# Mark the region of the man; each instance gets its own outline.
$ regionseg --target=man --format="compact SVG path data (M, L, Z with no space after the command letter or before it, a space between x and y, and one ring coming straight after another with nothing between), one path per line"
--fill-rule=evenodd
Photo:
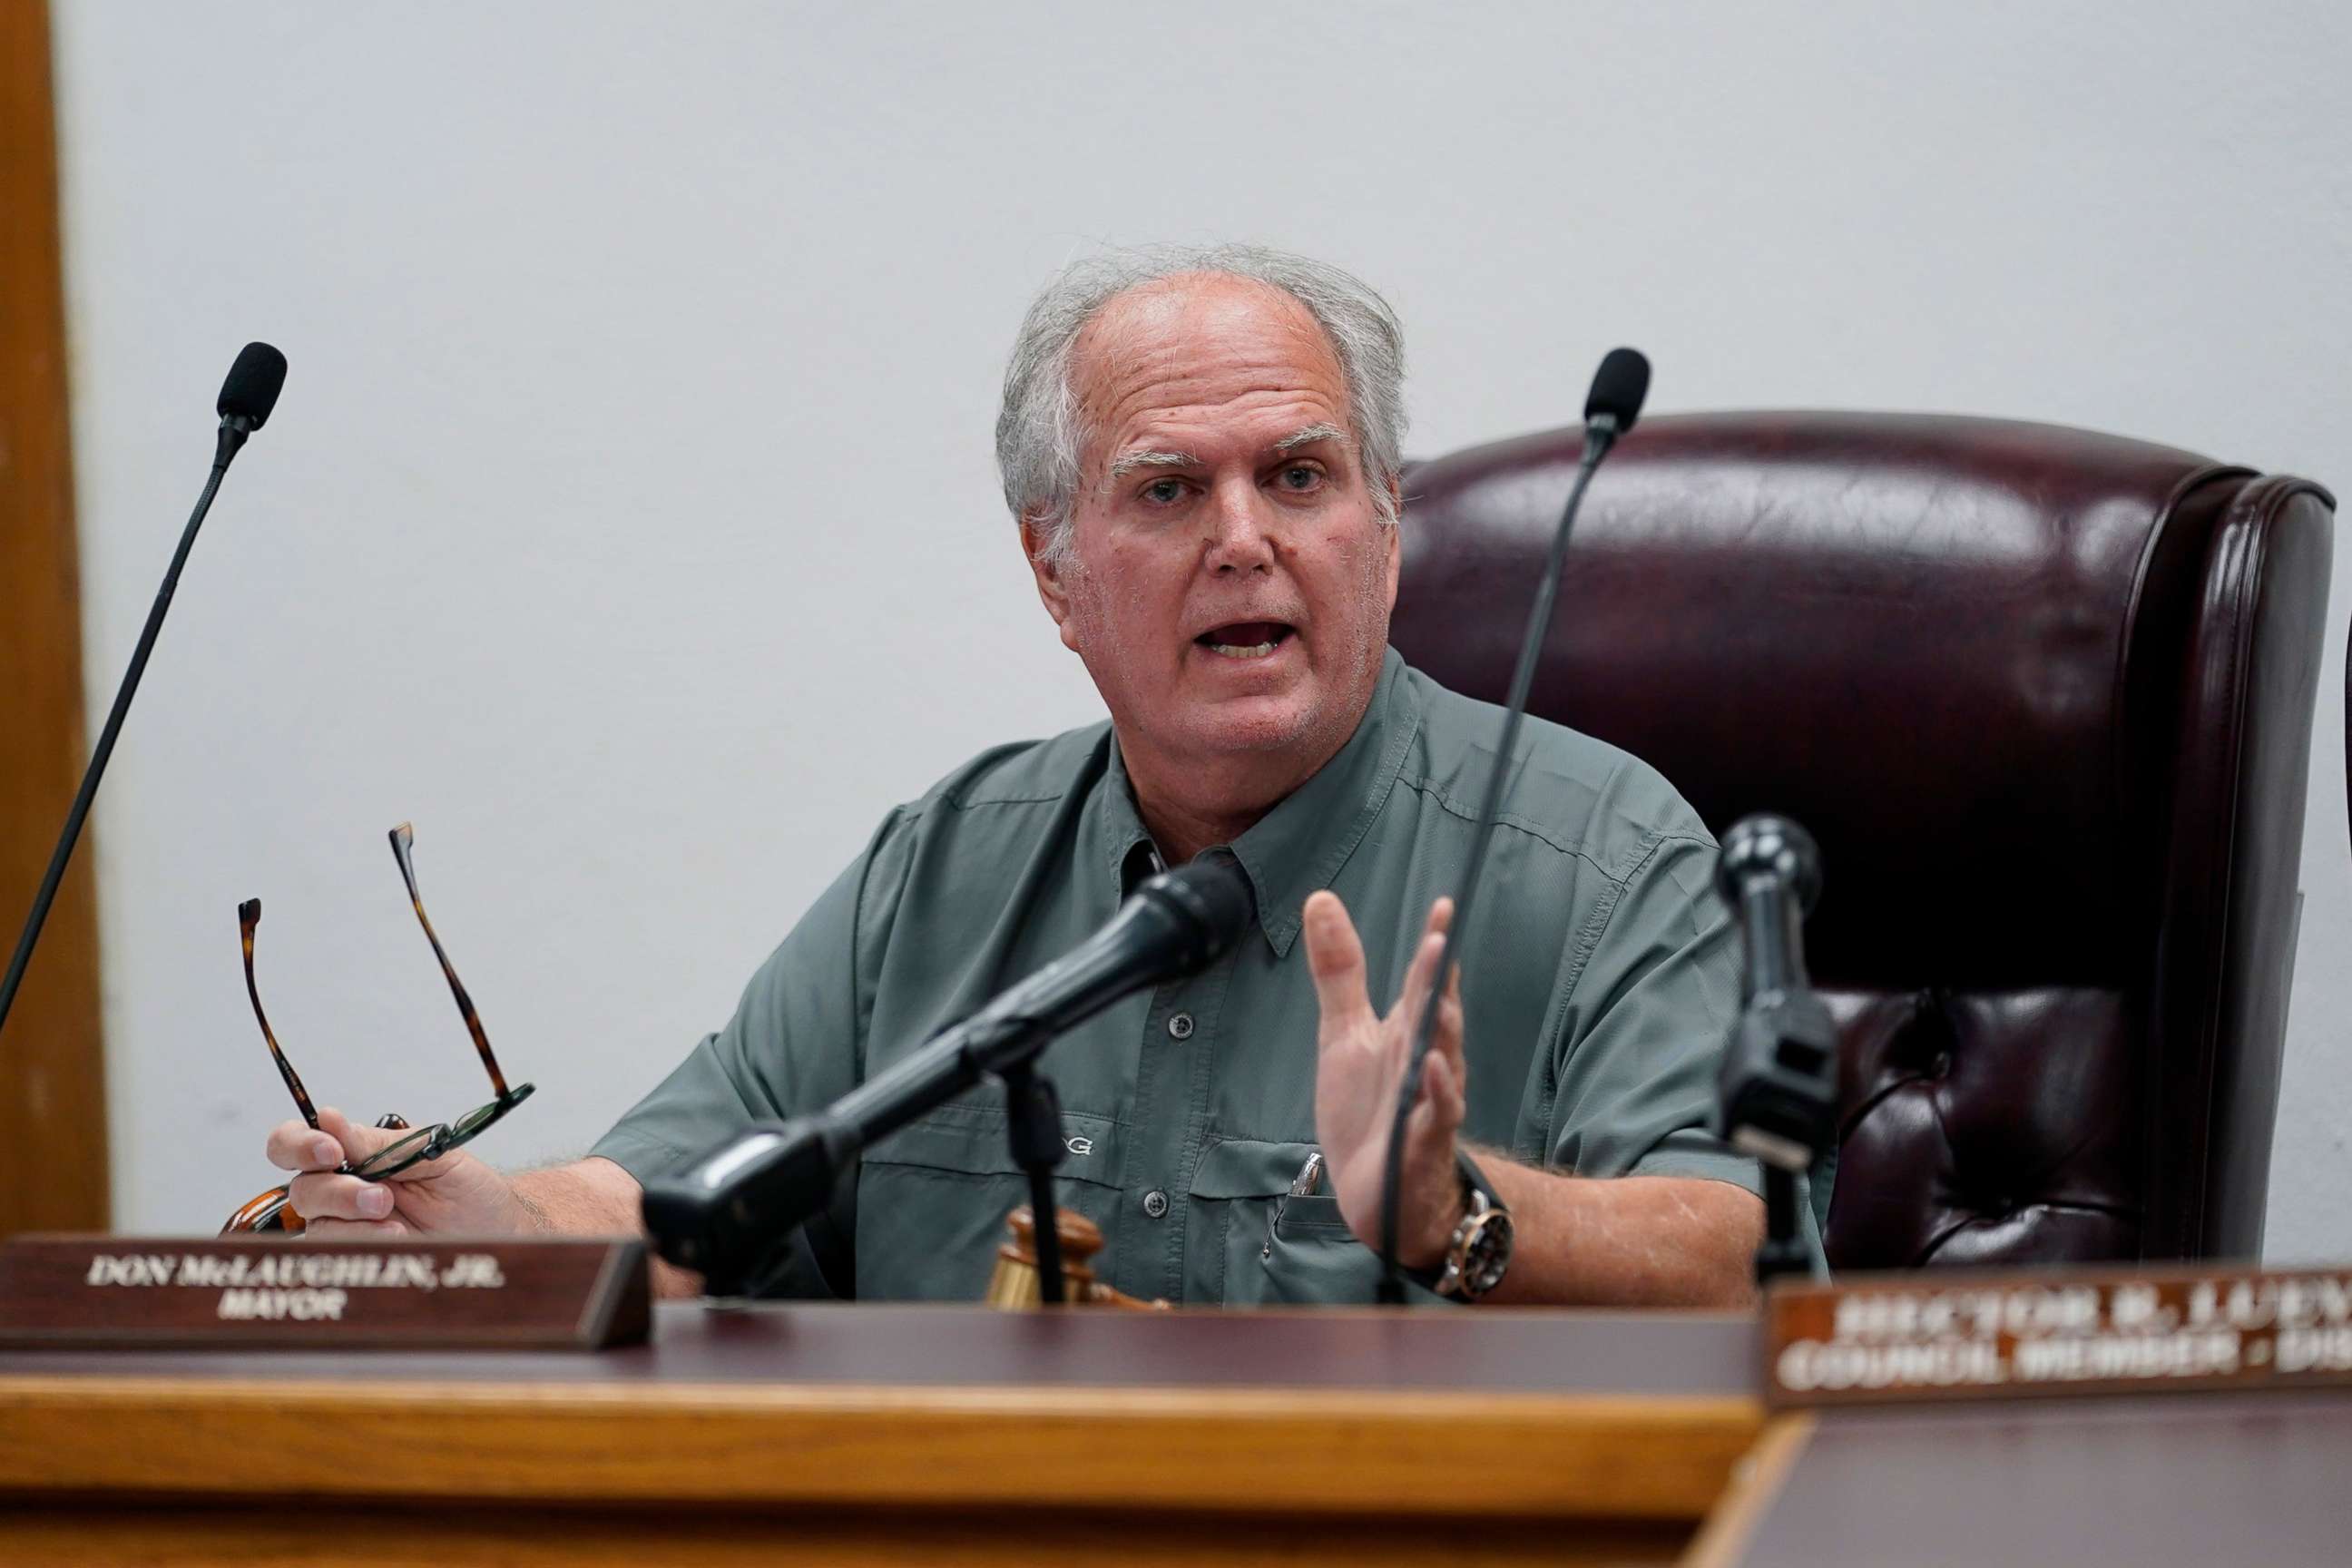
M578 1163L506 1176L461 1151L376 1186L331 1172L387 1137L328 1113L324 1136L289 1121L268 1142L316 1235L635 1230L642 1182L748 1123L824 1105L1099 927L1140 878L1212 849L1234 855L1254 887L1256 927L1212 969L1109 1009L1043 1058L1066 1108L1063 1200L1103 1226L1105 1279L1135 1296L1234 1302L1370 1300L1383 1153L1410 1024L1427 994L1496 735L1496 713L1409 670L1385 643L1398 582L1402 339L1385 302L1336 268L1267 251L1231 247L1117 255L1072 267L1032 307L1012 357L997 440L1006 490L1043 605L1108 704L1109 723L985 753L894 813L752 980L737 1012ZM1763 1217L1756 1170L1706 1133L1715 1068L1736 1005L1736 961L1708 882L1715 847L1695 814L1642 763L1570 731L1530 721L1520 745L1464 967L1448 994L1405 1151L1401 1260L1450 1296L1509 1302L1742 1302ZM1009 1156L1001 1094L949 1104L875 1146L775 1285L794 1293L976 1300L1024 1182ZM1516 1238L1506 1259L1494 1244L1499 1208Z

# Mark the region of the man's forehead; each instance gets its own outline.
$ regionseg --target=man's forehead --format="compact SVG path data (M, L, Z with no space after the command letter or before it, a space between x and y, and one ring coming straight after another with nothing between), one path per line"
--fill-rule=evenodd
M1311 379L1339 378L1342 374L1335 346L1314 314L1293 295L1254 280L1216 276L1169 279L1133 289L1107 302L1084 327L1073 345L1072 386L1082 404L1101 404L1145 381L1182 386L1210 381L1239 363L1280 365Z
M1111 478L1144 467L1194 466L1213 445L1222 456L1238 444L1255 456L1301 447L1347 425L1346 380L1335 347L1311 310L1289 292L1254 279L1221 274L1194 274L1157 280L1114 298L1100 309L1076 342L1071 378L1096 470Z
M1132 333L1169 332L1184 335L1198 331L1203 322L1252 319L1278 324L1318 344L1325 341L1320 324L1304 302L1287 290L1263 280L1225 273L1188 273L1154 279L1115 295L1097 309L1081 334L1081 344L1089 337L1117 338Z

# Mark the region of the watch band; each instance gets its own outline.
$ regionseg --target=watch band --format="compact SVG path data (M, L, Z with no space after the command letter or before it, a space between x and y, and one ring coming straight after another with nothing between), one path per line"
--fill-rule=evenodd
M1496 1288L1508 1266L1512 1238L1512 1225L1508 1208L1468 1153L1457 1148L1455 1161L1465 1213L1451 1235L1445 1254L1434 1268L1404 1269L1407 1278L1437 1294L1472 1302Z

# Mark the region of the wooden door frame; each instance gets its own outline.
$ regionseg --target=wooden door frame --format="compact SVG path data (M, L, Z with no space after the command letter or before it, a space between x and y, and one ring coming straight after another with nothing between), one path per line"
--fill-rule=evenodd
M0 0L0 940L10 949L43 874L86 759L78 561L72 477L49 16L46 0ZM27 1230L106 1230L111 1221L92 841L84 834L0 1041L0 1236Z

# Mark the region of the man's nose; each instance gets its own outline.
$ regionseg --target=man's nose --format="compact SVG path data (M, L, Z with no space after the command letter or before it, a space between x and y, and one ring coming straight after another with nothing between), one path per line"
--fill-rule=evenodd
M1205 566L1220 574L1271 571L1276 558L1266 501L1252 480L1239 479L1220 484L1213 492Z

